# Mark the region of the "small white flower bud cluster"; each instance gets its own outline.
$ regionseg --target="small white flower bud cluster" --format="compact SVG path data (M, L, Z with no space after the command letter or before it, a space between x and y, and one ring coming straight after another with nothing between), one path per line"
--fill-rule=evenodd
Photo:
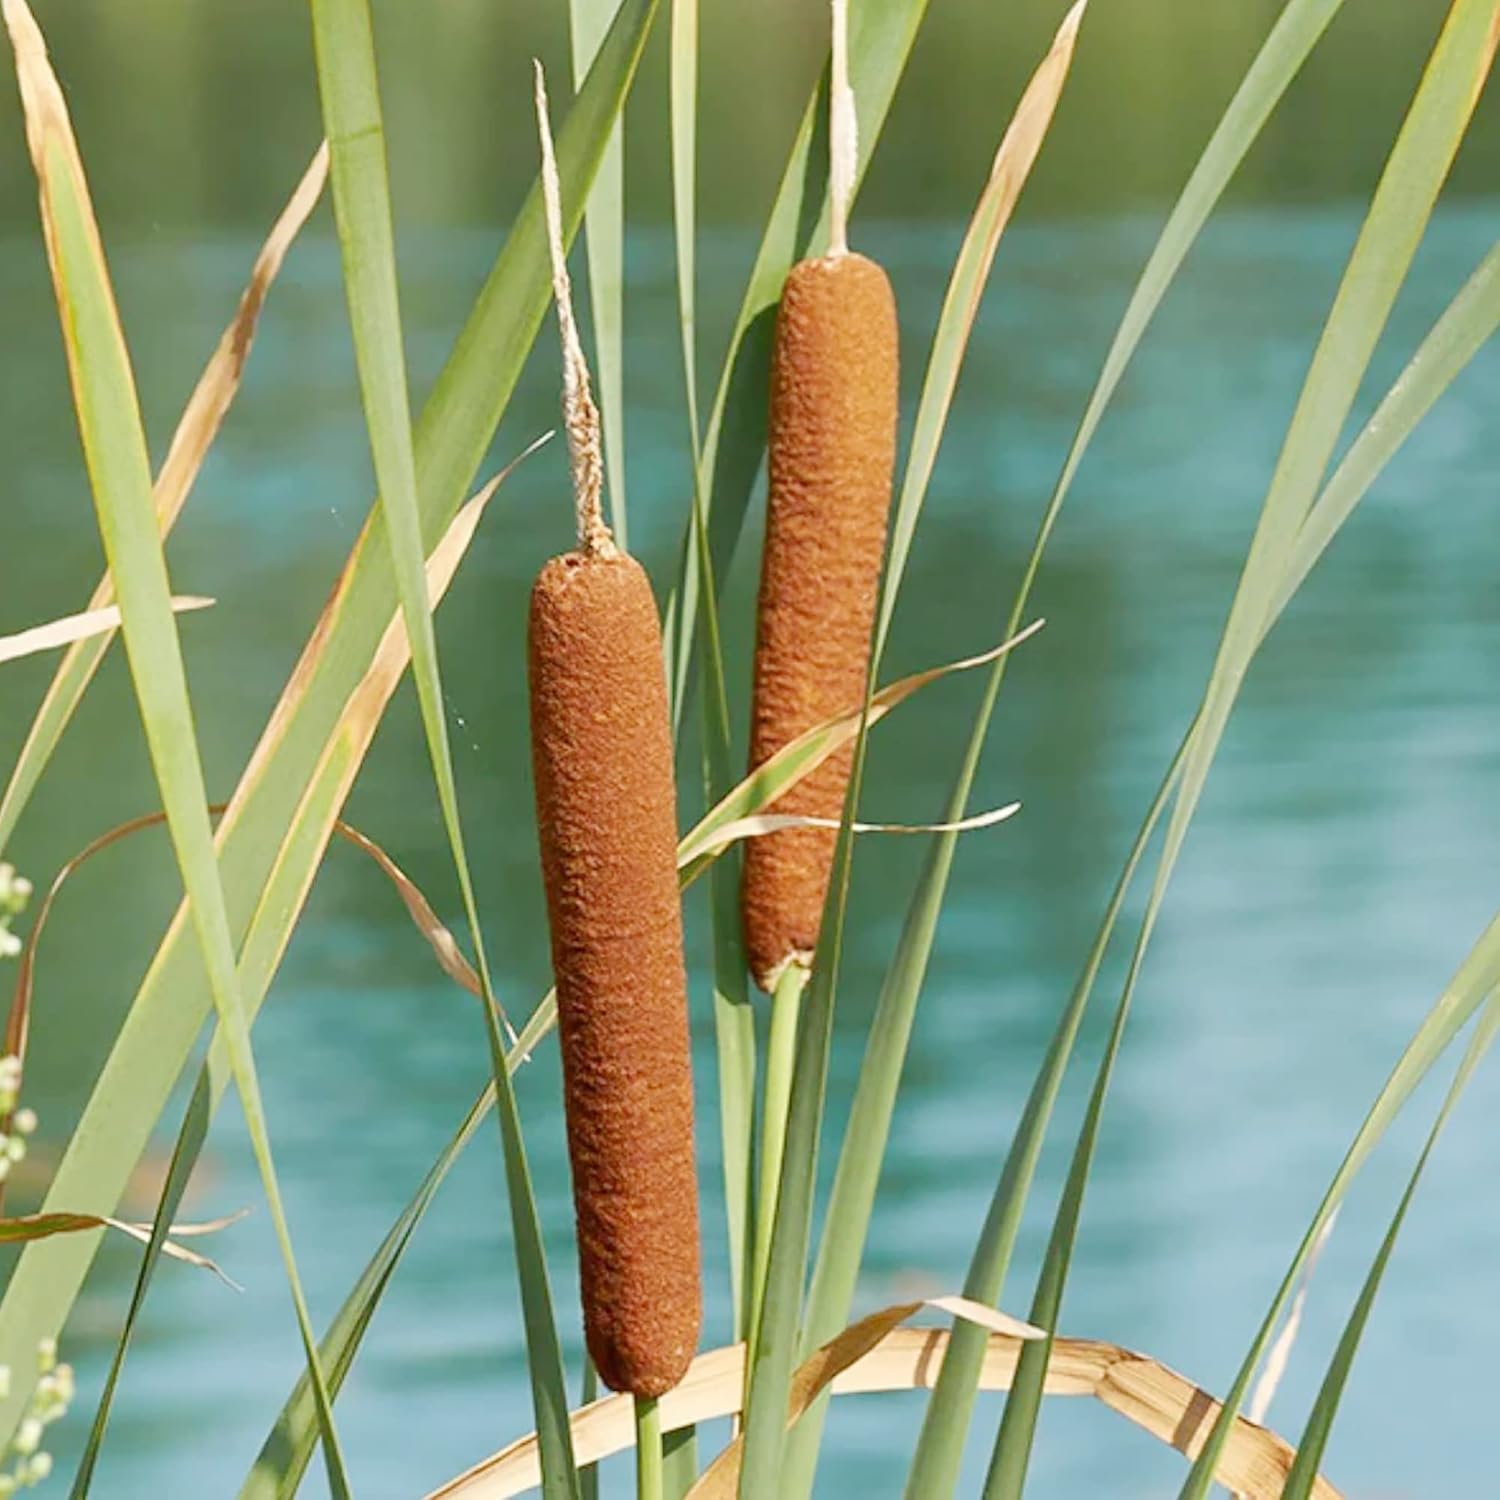
M28 1108L17 1108L22 1078L22 1063L17 1055L0 1056L0 1122L9 1120L8 1130L0 1128L0 1184L7 1180L12 1168L26 1156L28 1139L36 1130L38 1122L35 1112Z
M21 1490L38 1484L49 1476L53 1467L51 1455L40 1447L46 1428L66 1414L75 1394L74 1374L70 1365L58 1363L55 1339L46 1339L38 1346L39 1379L24 1416L8 1446L0 1449L0 1500L7 1500ZM0 1398L9 1393L10 1370L0 1365Z
M12 865L6 862L0 862L0 958L13 957L20 953L22 945L20 938L10 931L10 923L25 907L32 892L31 882L25 878L17 875Z

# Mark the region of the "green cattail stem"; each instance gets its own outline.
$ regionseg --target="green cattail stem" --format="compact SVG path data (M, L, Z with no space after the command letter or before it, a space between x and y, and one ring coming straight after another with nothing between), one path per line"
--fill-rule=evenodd
M635 1397L637 1500L663 1500L663 1463L661 1422L657 1398Z
M779 1194L802 994L810 976L807 968L799 962L790 962L780 971L772 998L762 1110L749 1322L750 1364L760 1319Z

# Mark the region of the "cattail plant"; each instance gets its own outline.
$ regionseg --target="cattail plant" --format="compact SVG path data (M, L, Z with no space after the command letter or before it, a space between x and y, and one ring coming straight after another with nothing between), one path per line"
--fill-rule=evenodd
M868 654L890 501L897 417L898 334L893 292L881 266L848 250L846 225L856 162L854 102L847 80L845 0L834 0L831 150L831 233L828 254L797 263L786 279L776 324L769 411L769 499L758 606L750 748L752 770L812 725L860 703L865 691ZM832 828L798 828L751 840L745 852L741 912L748 959L753 977L769 994L790 965L808 968L815 947L836 839ZM853 760L851 745L776 801L774 812L838 820Z
M673 759L658 620L650 583L638 562L617 547L602 515L599 419L571 307L543 76L538 66L536 84L545 200L564 368L564 407L576 510L577 549L548 561L536 580L529 605L528 667L537 817L556 985L586 1340L601 1379L614 1389L652 1400L679 1382L697 1348L701 1303L692 1088L676 843Z

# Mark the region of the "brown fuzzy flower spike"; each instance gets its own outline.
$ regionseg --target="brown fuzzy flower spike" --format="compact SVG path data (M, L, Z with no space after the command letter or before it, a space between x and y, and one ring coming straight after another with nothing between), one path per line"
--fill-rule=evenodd
M842 17L836 9L833 97L833 218L830 255L798 263L787 276L777 319L770 396L768 513L758 608L750 755L752 770L815 723L859 705L865 691L867 659L885 541L895 453L898 391L898 332L893 292L881 266L845 247L845 217L854 174L853 102L844 73ZM749 841L745 851L741 913L748 957L756 982L769 992L787 963L811 963L836 841L834 829L785 830ZM778 800L772 811L839 819L853 759L851 745Z
M660 630L650 583L640 565L616 546L601 517L598 423L569 301L544 88L539 67L536 84L549 228L564 354L566 418L578 516L578 548L545 564L532 590L528 642L532 745L539 836L555 977L587 1346L601 1377L612 1389L657 1398L678 1383L695 1353L702 1318L691 1068L676 849L676 799Z

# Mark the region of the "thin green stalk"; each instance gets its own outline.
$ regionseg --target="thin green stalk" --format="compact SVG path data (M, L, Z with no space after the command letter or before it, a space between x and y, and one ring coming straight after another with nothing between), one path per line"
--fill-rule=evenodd
M695 476L701 461L701 432L699 427L696 352L695 284L696 216L695 211L698 18L698 0L672 0L670 50L670 112L674 234L679 316L686 408Z
M752 1339L746 1363L754 1364L754 1333L759 1324L784 1153L788 1109L795 1062L801 997L809 978L809 969L795 960L786 964L777 980L772 999L761 1113L750 1324Z
M34 18L21 0L7 0L3 15L13 46L73 398L98 527L117 598L133 688L182 883L199 957L219 1020L281 1257L318 1408L330 1488L337 1500L349 1494L347 1479L282 1200L235 958L231 923L211 828L203 769L154 502L147 447L131 361L119 320L86 178L63 97Z
M577 1496L578 1483L566 1413L566 1384L541 1234L517 1108L504 1059L504 1048L458 805L434 629L427 595L417 475L396 272L393 222L369 0L310 0L325 128L332 154L332 184L355 355L371 450L433 774L483 989L483 1015L497 1092L500 1129L542 1459L544 1495Z
M744 1459L739 1493L747 1498L781 1493L787 1412L804 1298L820 1140L822 1129L854 841L852 827L864 775L873 672L867 674L867 686L806 995L787 1114L786 1141L768 1257L763 1304L755 1330L755 1359L747 1364Z
M710 899L714 968L714 1008L724 1186L735 1338L747 1338L753 1325L748 1321L752 1247L755 1231L753 1191L754 1103L756 1064L755 1018L748 983L739 910L741 854L737 847L719 858L710 869ZM703 497L694 471L692 539L699 555L702 604L699 618L703 762L707 806L716 808L736 783L732 759L730 719L714 572L701 511Z
M634 1399L637 1500L663 1500L664 1486L662 1432L657 1399L637 1396Z
M584 1354L580 1398L580 1404L585 1407L598 1398L600 1388L596 1366L586 1350ZM599 1478L597 1462L579 1467L580 1500L598 1500Z
M1157 791L1119 877L1082 972L1056 1028L1031 1089L987 1213L962 1289L971 1300L993 1304L999 1301L1048 1126L1091 994L1127 895L1154 832L1175 789L1191 733L1189 729ZM904 1492L907 1500L919 1500L928 1494L950 1494L955 1486L986 1343L983 1332L965 1320L956 1320L927 1412Z

